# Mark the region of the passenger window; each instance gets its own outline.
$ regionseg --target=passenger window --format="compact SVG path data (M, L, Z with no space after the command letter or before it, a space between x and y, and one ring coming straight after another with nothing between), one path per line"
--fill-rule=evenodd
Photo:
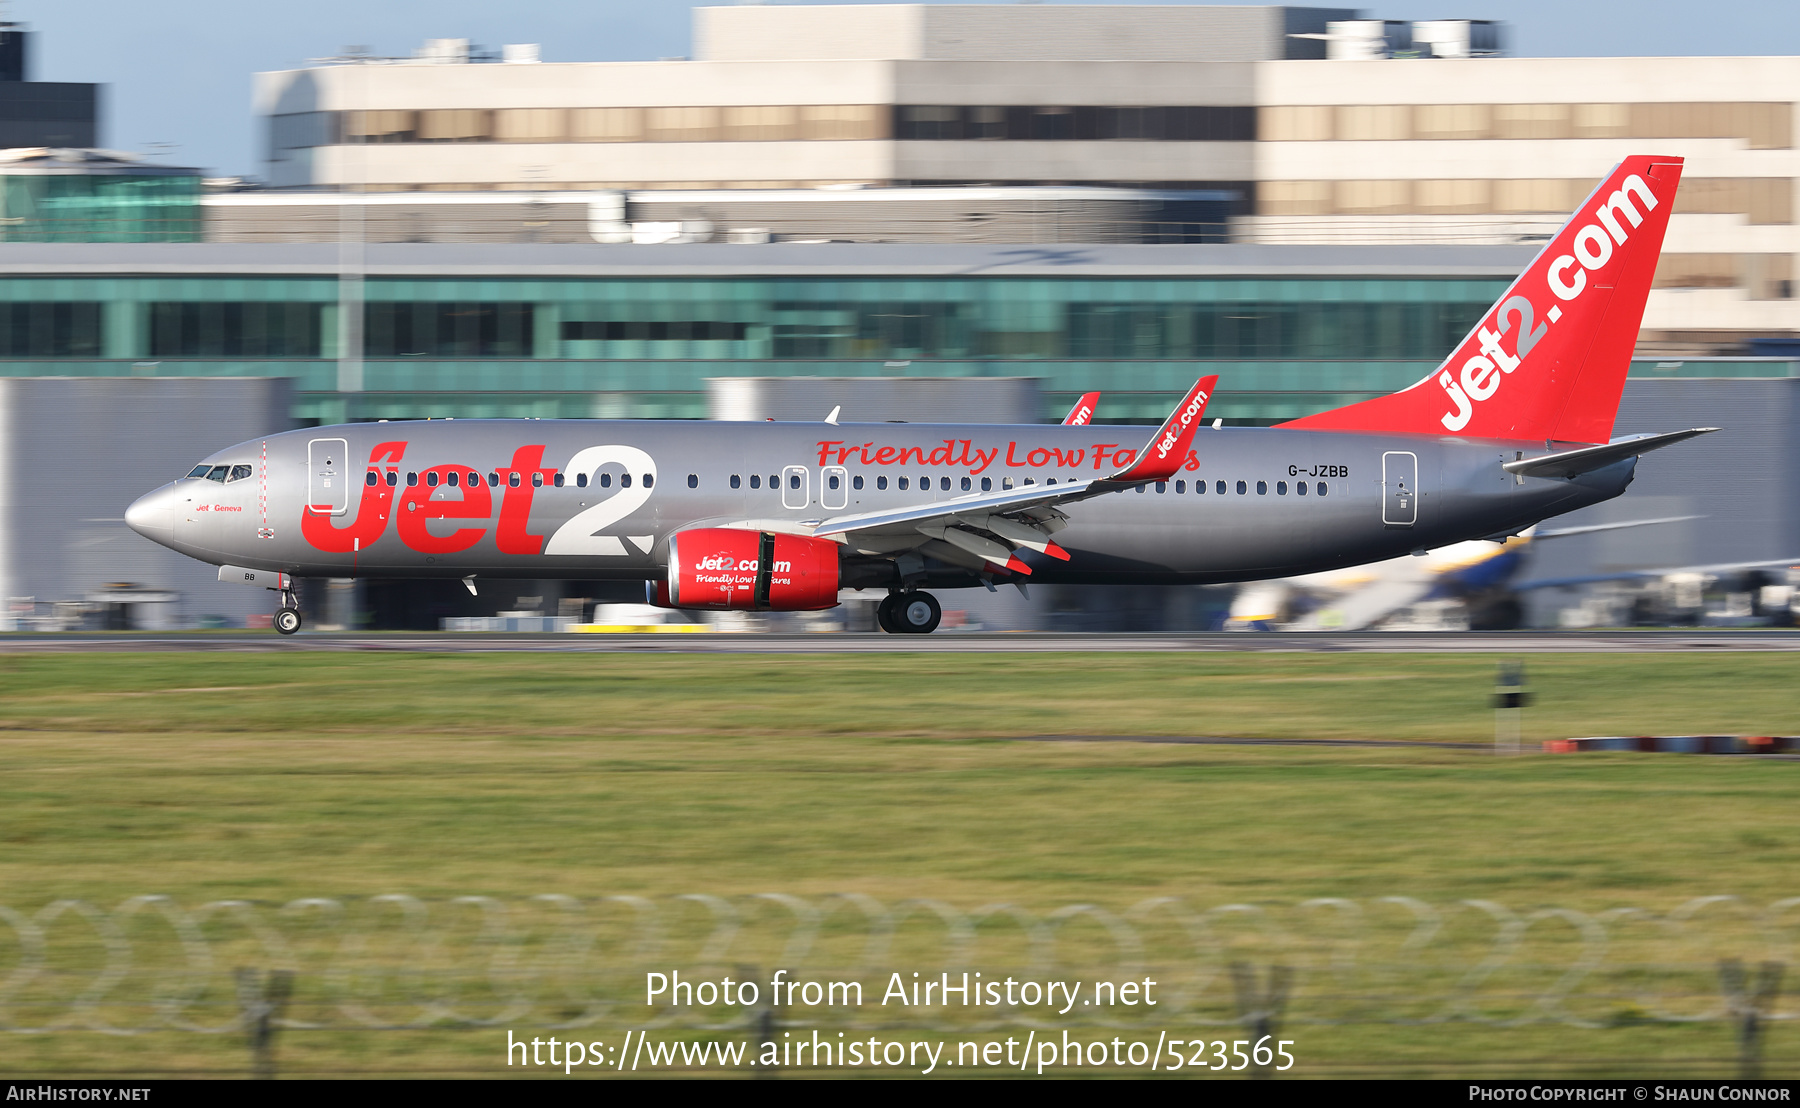
M828 477L828 488L832 490L838 490L840 487L840 476L833 474Z
M479 475L473 471L466 474L466 485L471 488L478 486L480 482Z
M1259 480L1256 484L1256 490L1258 495L1266 495L1268 491L1268 486L1266 481Z
M1247 492L1247 483L1242 480L1236 481L1236 491L1238 495L1245 495Z
M1026 486L1035 486L1036 483L1034 478L1030 477L1023 478L1023 484Z
M445 476L445 481L448 486L453 487L458 487L460 483L460 476L458 472L454 471L449 471Z
M372 487L377 485L379 480L379 474L372 470L365 474L365 484Z
M1318 482L1316 485L1316 491L1317 495L1322 497L1327 495L1328 485L1324 482Z
M860 491L864 488L864 478L861 474L853 476L852 481L853 488Z
M391 488L397 486L398 482L398 478L397 471L389 469L385 476L386 485Z
M620 488L630 488L632 485L632 476L628 473L620 474Z
M487 477L487 482L490 487L498 487L500 479L498 473L491 470Z
M409 471L406 476L406 482L409 487L416 487L418 483L418 473Z
M687 478L687 487L694 489L698 487L698 478L696 474L689 474Z
M534 471L532 475L532 487L539 488L543 487L543 477L541 472Z
M553 481L554 486L560 488L565 486L565 475L559 472L554 475Z
M992 479L984 476L981 480L981 491L986 492L992 490Z
M948 476L940 477L940 491L950 491L952 486L951 484L951 480Z
M1057 479L1053 477L1047 479L1046 485L1053 486L1057 484Z
M436 472L428 471L425 478L427 487L437 487L440 479Z
M1301 496L1307 495L1308 491L1308 486L1306 482L1297 482L1295 488L1296 493Z
M236 481L248 478L252 475L252 467L248 465L234 465L231 469L227 481Z
M898 489L901 491L907 491L909 488L909 478L903 476L898 478Z
M1002 490L1010 490L1014 488L1013 479L1010 477L1002 477Z
M647 489L654 487L654 474L644 474L642 480L643 487Z
M189 479L197 479L204 478L208 473L210 466L202 464L193 468L187 476Z
M1286 495L1288 492L1288 484L1284 481L1277 482L1276 489L1278 495Z
M1227 483L1223 480L1218 480L1215 485L1215 491L1217 495L1224 495L1227 491Z
M780 487L780 481L778 475L770 474L767 482L769 490L778 490Z
M961 478L960 485L961 491L971 491L972 485L972 479L966 476Z
M608 473L601 473L598 479L600 488L610 488L612 484L612 475Z
M750 489L759 489L761 486L761 476L752 474L750 478Z
M801 479L798 473L789 475L789 488L796 490L800 488L801 484Z
M516 471L510 471L507 478L508 487L513 488L518 488L521 484L520 474Z
M576 487L581 488L587 487L589 480L587 473L578 473L576 479Z
M1143 494L1147 492L1147 485L1139 484L1135 491L1139 494Z
M729 482L730 489L740 489L742 484L740 475L736 474L731 474Z
M1155 485L1155 489L1158 494L1165 494L1167 491L1167 483L1159 481Z
M886 490L888 487L888 478L884 475L877 477L876 486L878 490Z
M229 471L229 466L219 465L211 467L209 471L206 475L206 479L217 482L224 482Z
M1179 480L1175 482L1175 490L1177 494L1182 494L1186 492L1186 482L1183 480Z

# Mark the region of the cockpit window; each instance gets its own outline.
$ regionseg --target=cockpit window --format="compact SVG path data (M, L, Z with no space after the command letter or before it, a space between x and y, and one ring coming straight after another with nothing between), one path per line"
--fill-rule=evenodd
M208 480L219 482L224 482L228 474L230 467L223 465L212 466L209 472L205 475Z
M253 467L249 465L233 465L230 470L227 481L232 482L248 478L252 475Z
M206 477L210 468L207 464L202 464L193 468L187 476L190 479L196 479Z

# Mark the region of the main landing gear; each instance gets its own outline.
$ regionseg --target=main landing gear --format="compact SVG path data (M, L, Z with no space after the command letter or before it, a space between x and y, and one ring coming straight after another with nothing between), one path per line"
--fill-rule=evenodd
M292 592L284 590L279 593L281 606L274 615L272 620L275 631L283 635L292 635L298 632L303 625L303 618L298 606L297 599Z
M932 595L922 592L898 592L888 594L878 605L876 611L877 622L883 631L892 634L929 634L939 626L942 616L941 605Z

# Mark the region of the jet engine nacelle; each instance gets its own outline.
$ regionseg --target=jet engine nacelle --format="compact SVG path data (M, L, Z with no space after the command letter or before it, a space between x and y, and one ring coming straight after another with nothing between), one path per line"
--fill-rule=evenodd
M660 606L693 609L801 611L826 609L838 605L839 576L838 543L800 536L731 528L702 528L678 532L670 538L666 580L651 585L649 601Z

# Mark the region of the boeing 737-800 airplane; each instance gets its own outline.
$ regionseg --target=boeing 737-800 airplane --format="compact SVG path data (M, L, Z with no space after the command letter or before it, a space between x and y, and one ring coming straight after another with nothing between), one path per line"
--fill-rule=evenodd
M530 578L644 580L653 603L692 609L817 610L837 605L841 588L887 590L878 619L890 633L929 633L939 624L939 605L926 590L1034 581L1078 583L1215 583L1297 575L1365 563L1472 539L1512 535L1544 519L1620 495L1631 481L1638 454L1699 434L1703 429L1612 440L1615 413L1682 168L1680 159L1638 155L1618 166L1442 365L1405 391L1268 428L1204 428L1202 416L1216 379L1203 376L1159 429L1095 426L1078 410L1064 426L499 420L366 423L288 432L222 449L129 507L127 523L147 538L220 567L220 579L278 591L277 630L299 630L294 578Z

